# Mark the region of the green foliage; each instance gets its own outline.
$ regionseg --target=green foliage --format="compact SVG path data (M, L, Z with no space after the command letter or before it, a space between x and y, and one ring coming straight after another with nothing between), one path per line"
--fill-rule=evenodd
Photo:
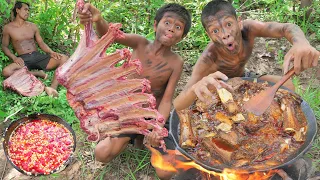
M8 63L9 61L9 57L5 55L3 51L0 51L0 60L2 60L4 62ZM0 68L2 69L2 64L0 64Z
M307 87L303 89L300 84L301 84L300 80L296 78L294 82L295 83L296 91L310 106L313 110L316 117L316 118L320 120L320 85L314 83L314 79L309 82Z
M307 34L316 33L318 41L320 39L319 36L320 19L319 0L313 0L311 7L305 8L300 8L299 1L294 1L272 0L264 0L258 1L252 0L248 0L244 2L246 3L240 5L238 10L241 14L244 13L249 17L253 17L254 19L258 19L264 21L274 21L284 23L293 23L299 25L302 30ZM313 9L313 11L309 17L309 18L306 17L306 13L309 9ZM235 4L235 8L239 5Z
M313 82L315 80L311 80L306 88L302 88L300 80L298 78L294 78L294 84L296 88L296 91L309 105L312 108L316 118L318 121L318 128L320 124L320 98L320 85ZM313 166L318 172L320 169L320 161L319 157L320 147L320 139L318 136L313 143L313 145L311 149L307 154L307 156L313 160L312 162Z
M12 5L7 3L7 1L1 0L0 3L0 25L1 25L5 24L8 20L10 16L10 10L12 7Z
M22 116L28 115L36 113L42 113L53 114L58 116L64 119L71 124L78 121L75 116L73 111L70 107L66 99L66 89L62 87L59 93L59 98L54 98L47 96L44 91L41 95L34 97L24 97L10 91L3 91L1 86L0 95L0 100L1 104L0 113L0 118L3 119L11 114L15 113L20 109L19 113L10 119L14 120ZM1 80L2 83L2 77Z
M276 61L277 59L277 64L282 65L284 61L284 57L285 55L282 49L279 49L277 52Z
M109 1L95 0L91 3L101 10L103 17L110 22L119 22L123 24L123 31L129 33L136 33L144 36L151 40L155 39L153 27L155 13L164 3L175 2L182 4L192 13L192 26L188 35L179 43L173 49L178 52L183 51L191 52L193 56L187 59L191 64L194 64L202 51L210 40L203 29L200 19L202 9L209 0L202 1L198 0L194 1L186 0L166 1L162 0L134 1L120 0L122 1ZM55 51L70 54L74 51L78 41L81 28L77 21L73 21L73 15L75 0L58 1L52 0L36 0L31 2L31 15L29 20L38 25L42 36L45 42ZM289 22L297 24L301 27L304 32L308 34L315 33L317 39L320 39L320 15L319 4L319 0L314 0L311 8L314 8L314 11L308 19L304 16L306 9L299 9L296 1L268 0L257 1L253 0L234 0L233 5L237 8L238 14L247 18L252 18L267 21ZM6 8L1 8L1 17L0 24L3 25L3 18L8 20L10 16L10 10L14 4L7 4L6 1L1 1L1 7L8 7ZM112 52L117 49L124 47L115 43L107 52ZM9 62L1 50L0 53L0 58L6 62Z
M58 1L50 0L46 0L45 3L33 3L31 6L31 12L32 10L31 16L29 20L34 23L38 25L41 35L43 39L47 44L51 48L56 51L59 52L70 54L73 52L75 45L79 39L79 35L80 25L72 22L72 15L74 8L74 0Z

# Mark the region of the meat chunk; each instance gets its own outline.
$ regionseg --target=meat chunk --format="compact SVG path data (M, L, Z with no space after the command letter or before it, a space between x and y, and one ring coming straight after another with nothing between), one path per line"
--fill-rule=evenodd
M219 154L222 159L222 161L226 163L230 161L234 150L235 150L232 145L228 144L228 143L221 139L215 138L205 138L202 142L203 146L207 149L213 154L217 153L218 154Z
M150 83L147 79L127 79L127 76L136 74L142 71L141 61L135 59L131 59L131 54L128 49L118 50L114 54L106 55L105 51L116 38L124 38L123 33L119 29L121 24L110 24L108 31L101 39L98 39L93 30L91 22L85 25L85 31L76 50L66 63L57 69L56 73L58 81L68 89L67 96L68 101L80 122L81 127L88 135L88 140L93 141L97 141L107 136L115 136L120 134L129 133L148 134L151 129L157 133L162 137L168 136L168 131L163 126L165 122L164 118L155 108L156 104L155 99L151 94L145 94L151 90ZM83 8L84 0L78 0L77 5L79 9ZM120 66L114 66L121 61L125 62ZM161 141L162 146L164 149L164 141Z
M189 110L180 110L182 111L177 111L178 115L180 119L180 143L181 147L185 147L183 148L190 147L194 147L195 145L195 141L191 125L190 118L190 114Z
M5 89L8 88L18 92L20 94L24 96L30 96L28 97L40 95L44 90L45 87L43 83L34 76L33 74L29 73L27 67L24 67L19 70L15 71L12 75L5 80L3 82L3 86Z
M225 107L229 113L234 114L238 112L239 110L238 106L233 99L233 97L231 93L227 90L223 88L222 88L218 90L217 91L222 103Z
M300 130L300 125L298 120L296 116L295 117L296 111L296 109L295 111L297 104L293 101L289 100L287 97L283 97L281 100L281 108L282 108L284 112L283 125L284 131L288 133L295 133L295 132Z

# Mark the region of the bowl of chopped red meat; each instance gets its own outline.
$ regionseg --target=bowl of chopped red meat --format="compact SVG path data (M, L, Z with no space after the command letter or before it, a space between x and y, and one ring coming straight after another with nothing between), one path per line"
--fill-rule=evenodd
M9 125L4 134L3 147L6 157L13 167L23 174L36 176L43 175L48 175L64 169L70 162L76 147L76 137L74 132L70 125L64 120L58 116L47 114L33 114L14 121Z

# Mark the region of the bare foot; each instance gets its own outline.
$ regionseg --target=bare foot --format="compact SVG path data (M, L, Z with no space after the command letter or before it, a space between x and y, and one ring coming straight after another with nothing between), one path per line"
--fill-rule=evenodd
M45 73L44 77L43 78L45 81L48 77L48 74Z
M38 71L31 71L32 74L45 80L48 78L48 74L47 74L42 70Z
M51 87L45 87L45 90L48 95L49 96L58 97L59 95L56 89L55 89Z

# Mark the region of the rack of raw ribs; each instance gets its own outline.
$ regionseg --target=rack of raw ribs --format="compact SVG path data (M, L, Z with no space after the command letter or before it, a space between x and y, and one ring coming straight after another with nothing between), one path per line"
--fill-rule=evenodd
M96 35L92 27L91 23L85 25L85 30L77 48L74 53L65 64L58 68L56 72L58 82L67 88L67 99L75 114L80 121L81 128L88 134L87 139L91 141L97 141L109 136L115 136L121 134L148 134L151 130L156 132L162 137L168 136L168 131L162 126L165 122L163 116L155 109L156 101L153 95L148 93L151 89L150 82L146 79L128 79L126 78L142 71L141 61L135 59L131 59L131 52L127 49L118 50L112 54L107 55L105 51L113 42L117 38L124 38L123 32L119 30L121 24L109 24L109 28L107 33L99 39ZM81 9L85 2L78 1L77 6ZM121 61L125 61L120 67L114 66ZM164 147L163 140L160 147Z
M3 81L3 85L4 89L11 89L15 91L24 96L28 96L28 97L40 95L44 90L45 87L43 83L39 80L32 74L28 71L27 67L26 66L16 71L9 77L5 80Z

